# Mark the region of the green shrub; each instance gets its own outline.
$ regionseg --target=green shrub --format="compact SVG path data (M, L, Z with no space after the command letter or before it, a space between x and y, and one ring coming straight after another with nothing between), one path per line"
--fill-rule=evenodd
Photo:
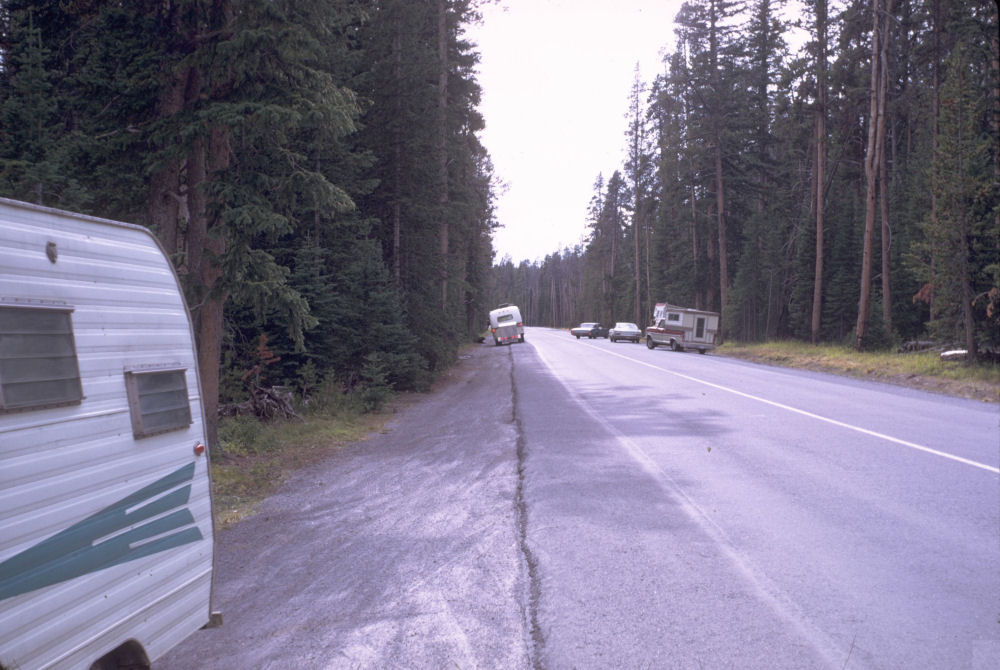
M231 455L261 455L277 449L279 442L274 431L268 430L257 418L249 416L223 417L220 421L218 432L220 449L223 453Z
M377 352L369 355L370 360L373 356L386 372L386 381L395 391L424 391L430 386L431 376L427 368L427 363L425 359L415 352Z
M378 351L367 355L361 373L361 382L359 386L359 393L366 411L378 411L382 405L392 397L393 389L390 379L390 355Z

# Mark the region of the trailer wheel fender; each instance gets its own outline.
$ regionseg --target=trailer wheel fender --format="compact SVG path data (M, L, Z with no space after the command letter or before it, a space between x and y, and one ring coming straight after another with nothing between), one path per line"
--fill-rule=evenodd
M134 640L129 640L96 661L90 666L90 670L117 670L123 668L150 669L150 662L146 653L141 644Z

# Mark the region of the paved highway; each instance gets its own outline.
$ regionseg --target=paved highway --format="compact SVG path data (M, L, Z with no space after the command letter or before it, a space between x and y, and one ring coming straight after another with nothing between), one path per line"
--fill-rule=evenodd
M432 391L405 401L385 430L294 476L259 512L218 537L214 605L224 613L224 627L194 634L153 666L157 670L422 668L543 669L675 668L988 669L1000 668L1000 415L996 406L877 384L605 340L576 340L563 331L528 329L526 344L476 347Z
M996 406L830 376L602 340L575 340L562 331L530 329L527 348L511 347L522 446L529 560L535 579L537 653L545 667L926 668L993 667L1000 657L1000 433Z

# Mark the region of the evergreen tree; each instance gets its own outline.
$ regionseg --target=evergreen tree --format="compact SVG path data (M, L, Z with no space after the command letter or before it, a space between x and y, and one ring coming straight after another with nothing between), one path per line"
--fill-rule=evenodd
M361 208L379 219L378 236L394 278L402 293L410 328L418 338L417 348L433 370L450 362L460 341L472 336L484 291L482 283L493 257L488 238L494 225L491 196L492 168L475 134L484 124L475 108L480 96L474 75L476 57L471 44L462 39L462 25L477 18L471 3L458 0L428 4L394 0L375 3L370 20L362 27L358 41L367 65L356 77L358 92L370 102L358 141L378 157L369 175L378 186L361 200ZM435 168L428 170L428 156Z
M371 218L355 210L357 198L371 192L374 183L366 172L375 161L373 152L351 141L361 106L344 83L356 80L357 68L366 61L357 37L368 2L274 2L259 0L174 0L153 5L110 3L46 3L16 0L4 4L0 106L7 132L0 134L0 184L7 195L150 225L176 260L197 324L204 394L209 417L214 416L224 330L229 333L225 357L230 379L251 365L252 349L263 332L282 355L281 381L296 384L303 376L357 378L360 356L410 356L401 300L384 271L380 246L371 244ZM424 362L410 361L393 369L410 371L400 385L417 385ZM317 372L296 372L307 359ZM489 164L480 146L476 167ZM474 133L475 122L462 126Z
M642 311L653 312L648 300L650 275L649 259L651 202L651 177L652 161L646 111L643 105L644 87L637 63L628 104L626 139L628 148L624 168L629 180L629 187L632 197L630 205L631 219L628 234L631 239L634 291L632 295L631 320L637 323L642 323ZM624 319L626 313L619 316Z
M746 37L746 68L740 75L746 80L749 104L743 112L745 131L736 137L742 147L739 176L732 180L734 197L742 201L741 207L731 206L732 211L744 210L742 231L742 249L735 262L736 276L728 307L727 329L736 338L746 340L762 340L770 328L771 300L774 290L773 274L765 270L780 264L780 258L771 257L781 249L774 238L785 237L788 218L780 216L787 209L779 206L775 186L779 181L772 125L774 116L771 91L782 67L785 47L782 35L785 29L776 17L777 4L769 0L757 0L744 33Z
M815 18L815 24L816 98L815 118L816 122L814 171L812 180L814 197L815 225L815 241L814 282L811 314L810 337L814 344L819 341L822 312L824 244L824 221L826 197L827 132L826 128L827 108L827 64L829 44L828 39L828 0L813 0L812 5Z
M711 251L718 269L714 286L718 291L718 308L723 312L727 303L729 284L729 229L732 218L728 209L727 188L737 150L731 134L731 119L739 118L741 95L736 85L740 46L735 39L736 21L743 9L743 3L730 0L694 0L685 3L677 17L679 40L687 47L695 113L691 122L693 131L707 149L704 166L706 175L712 175L705 185L713 197L710 206L711 217L715 222L715 243ZM724 339L724 326L720 324L719 339Z
M156 28L147 16L113 3L55 3L32 0L13 0L3 4L2 53L4 67L0 71L0 113L4 130L0 135L0 183L6 195L38 203L142 223L146 211L136 204L144 188L145 123L157 89L155 74L156 48L149 41Z
M886 93L888 85L887 55L890 36L889 29L893 0L874 0L872 11L873 17L871 67L870 108L868 119L868 137L865 159L866 197L864 239L862 251L861 286L856 331L855 346L859 351L866 347L871 291L871 277L873 258L873 246L876 218L876 203L880 200L885 205L885 153ZM884 223L886 209L882 209Z
M679 49L670 59L667 72L655 82L655 96L651 111L656 128L657 162L655 187L658 192L657 223L654 236L656 253L659 299L675 304L692 304L700 308L705 307L705 294L707 283L706 245L702 242L708 238L705 228L707 221L698 214L697 155L697 143L691 138L689 124L688 77L683 51Z
M996 150L996 137L989 132L989 108L979 92L985 73L969 60L969 46L960 41L946 63L947 72L942 90L939 143L934 157L935 187L938 202L937 217L925 222L926 245L935 271L932 279L935 298L940 308L930 325L940 337L962 341L972 361L976 358L980 342L996 344L996 315L988 313L991 290L996 289L996 270L998 262L998 230L995 223L998 200L997 188L992 179L992 152ZM981 305L980 314L976 314L977 302Z
M727 285L726 323L733 336L750 339L792 336L814 341L854 342L859 315L868 319L867 344L887 345L894 336L917 337L927 331L939 339L961 339L969 346L997 346L1000 309L996 175L1000 173L997 103L997 16L995 3L977 0L953 3L894 0L892 32L876 91L885 101L871 124L872 6L867 0L812 1L817 17L816 35L805 53L784 54L780 5L758 0L739 35L725 29L734 18L722 3L687 2L678 16L678 44L653 84L649 108L656 167L646 193L656 203L649 253L649 294L676 303L718 308L722 288ZM637 241L642 246L645 237L632 235L639 210L635 192L626 192L625 225L611 226L615 189L601 181L591 202L588 244L568 264L566 254L517 268L527 298L550 314L569 286L580 285L578 321L631 312L636 304ZM873 271L868 310L858 310L866 219L872 223L868 261ZM881 157L864 173L867 131L879 136ZM734 282L720 281L726 267L735 270ZM966 66L957 68L953 59L961 48ZM635 154L630 137L623 151L627 160ZM865 217L870 202L875 202L873 218ZM714 123L721 109L725 124Z
M627 189L620 172L616 170L608 181L605 191L598 190L592 200L590 225L591 231L587 246L588 264L585 271L590 279L591 290L586 293L584 305L596 316L588 317L605 323L612 322L616 314L627 313L627 290L622 289L630 285L631 274L621 271L626 253L623 245L625 214L627 203ZM603 180L599 177L594 189L600 189Z

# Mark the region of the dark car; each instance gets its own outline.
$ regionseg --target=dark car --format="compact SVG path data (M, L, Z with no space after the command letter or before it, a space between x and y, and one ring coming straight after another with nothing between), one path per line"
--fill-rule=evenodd
M582 337L587 337L591 339L600 337L607 338L609 329L596 322L585 322L574 328L570 329L570 333L578 339Z

